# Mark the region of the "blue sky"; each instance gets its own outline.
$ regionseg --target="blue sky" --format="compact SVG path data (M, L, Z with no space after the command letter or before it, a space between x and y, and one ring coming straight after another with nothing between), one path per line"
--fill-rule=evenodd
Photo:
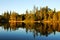
M29 9L27 10L32 10L34 5L39 8L42 7L48 6L48 7L52 9L56 8L56 10L60 10L60 0L0 0L0 14L1 14L5 11L15 11L19 13L19 14L24 13L25 13L26 10Z

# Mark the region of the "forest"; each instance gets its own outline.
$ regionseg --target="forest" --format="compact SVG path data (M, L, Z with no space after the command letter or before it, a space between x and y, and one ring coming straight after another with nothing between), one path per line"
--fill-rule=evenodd
M37 8L39 7L35 7L35 5L33 9L35 9L30 11L26 10L27 11L23 14L21 14L14 12L10 12L12 11L8 12L8 11L3 13L4 14L0 15L0 22L4 22L2 23L9 22L13 22L11 23L16 22L23 22L27 24L30 23L39 22L37 23L43 22L43 23L47 22L48 23L49 22L50 23L54 22L52 23L56 22L59 23L60 21L60 11L56 11L55 7L54 10L53 10L49 8L47 7L49 6L44 7L40 7L40 9Z
M56 31L60 32L60 11L56 11L55 7L54 10L53 10L49 8L47 7L49 6L44 7L40 7L40 9L37 9L39 8L34 6L34 10L30 11L26 10L27 11L23 14L21 14L14 12L10 12L12 11L8 12L8 11L3 13L4 14L0 15L0 26L4 26L4 30L7 30L7 32L10 28L10 32L12 30L16 30L20 28L26 28L26 32L28 32L28 29L32 32L34 33L34 36L38 35L39 32L42 36L43 35L47 36L53 32L54 32L54 35ZM32 30L33 30L34 31L32 31Z

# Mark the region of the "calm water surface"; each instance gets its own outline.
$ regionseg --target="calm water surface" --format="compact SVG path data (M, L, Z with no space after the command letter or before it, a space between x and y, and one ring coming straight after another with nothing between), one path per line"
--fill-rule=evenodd
M51 24L51 25L46 23L46 24L39 23L31 24L26 24L22 23L20 26L20 24L12 23L14 24L10 24L6 23L8 24L1 24L0 27L0 40L60 40L60 24L56 23L58 24Z

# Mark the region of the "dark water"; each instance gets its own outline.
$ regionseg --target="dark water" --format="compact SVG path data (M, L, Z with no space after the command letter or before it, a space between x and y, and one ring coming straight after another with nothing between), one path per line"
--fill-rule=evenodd
M26 24L22 23L0 23L0 40L60 40L60 23L30 23Z

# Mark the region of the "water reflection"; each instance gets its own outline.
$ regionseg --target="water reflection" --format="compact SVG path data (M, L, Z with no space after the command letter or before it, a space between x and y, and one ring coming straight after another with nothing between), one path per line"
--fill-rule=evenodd
M9 22L11 23L0 23L1 28L3 26L5 31L6 30L9 31L7 30L13 31L18 30L20 28L25 28L26 29L26 33L28 33L28 31L31 32L33 32L34 37L40 35L40 36L44 36L48 37L48 35L51 35L49 34L54 33L55 36L56 31L60 32L60 23L36 23L38 22L34 23L30 23L26 24L22 22L23 23L16 22L18 23L14 22Z

